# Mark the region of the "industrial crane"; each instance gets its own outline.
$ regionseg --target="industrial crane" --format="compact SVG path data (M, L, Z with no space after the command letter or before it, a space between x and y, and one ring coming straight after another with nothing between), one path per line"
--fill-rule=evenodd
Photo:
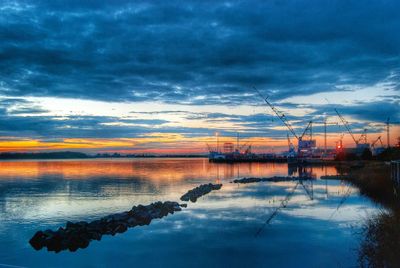
M379 141L382 147L383 147L383 143L380 135L376 140L371 143L371 147L375 148L375 144Z
M244 149L243 148L247 147L245 150L245 152L251 152L251 148L252 144L251 142L247 142L243 144L238 147L238 151L240 152Z
M310 139L312 139L312 130L311 132L312 125L312 121L309 122L306 128L301 136L298 136L295 132L295 131L287 119L284 113L281 112L274 106L268 101L268 97L264 97L259 90L255 87L253 87L261 97L273 111L284 124L289 130L297 140L301 141L308 131L310 134Z
M360 137L360 139L359 137L358 143L363 142L361 143L367 144L367 129L364 129L363 135L362 133Z
M312 125L313 121L309 121L309 123L307 125L300 138L300 140L302 140L304 136L308 134L310 138L311 141L312 139Z
M214 152L217 150L211 146L207 143L206 144L209 152Z
M290 139L288 132L287 134L288 148L289 152L288 150L290 156L293 157L295 153L295 148L293 144Z
M348 123L344 118L338 111L335 107L334 109L335 111L343 124L352 138L356 145L360 144L359 143L359 141L355 138L353 133L352 132Z
M284 114L277 109L268 101L268 97L264 97L259 90L255 87L253 87L261 97L273 111L284 124L286 126L296 139L301 140L301 137L298 137L293 128L289 122L286 118L285 114Z
M302 147L303 149L309 150L313 147L315 146L315 140L312 139L312 124L316 122L310 120L306 127L301 136L298 136L295 132L295 131L287 119L285 115L281 112L274 106L268 101L268 97L264 97L260 91L255 87L253 87L256 91L272 110L284 124L292 134L298 141L298 151L300 152ZM326 147L326 126L328 125L335 124L337 125L339 123L328 123L325 121L323 122L317 122L319 123L323 123L325 127L325 155L327 150ZM304 137L307 135L310 137L309 141L304 141Z
M288 148L291 149L289 148L293 147L293 145L291 141L288 132L287 134Z
M382 140L380 135L378 138L371 143L372 154L374 155L378 155L384 151L383 141ZM379 147L375 147L375 146L378 141L379 141L381 146Z

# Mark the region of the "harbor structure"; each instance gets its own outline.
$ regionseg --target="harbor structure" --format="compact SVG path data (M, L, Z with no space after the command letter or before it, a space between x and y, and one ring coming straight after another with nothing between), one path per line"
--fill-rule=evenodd
M253 153L251 149L251 145L247 144L240 146L239 137L237 133L236 147L233 142L225 142L220 151L219 140L219 133L216 134L217 144L216 149L211 147L207 144L209 151L209 160L213 162L277 162L300 163L326 163L334 160L341 155L353 155L358 158L367 155L376 156L382 153L386 148L390 148L389 135L390 124L396 124L399 122L391 122L389 117L386 122L387 147L385 147L380 136L371 143L368 142L366 128L357 140L349 124L338 110L334 108L335 112L339 118L341 123L354 141L355 147L344 148L343 143L343 139L344 133L341 134L339 139L333 149L327 147L327 125L339 125L339 122L327 122L326 118L323 122L313 120L309 121L301 135L298 135L290 123L285 114L280 111L270 102L268 97L264 97L259 90L253 87L284 125L288 130L287 136L288 144L288 151L280 154L271 153L257 154ZM313 124L317 124L324 127L324 144L323 148L317 146L316 140L313 136ZM297 140L297 149L290 139L289 133Z

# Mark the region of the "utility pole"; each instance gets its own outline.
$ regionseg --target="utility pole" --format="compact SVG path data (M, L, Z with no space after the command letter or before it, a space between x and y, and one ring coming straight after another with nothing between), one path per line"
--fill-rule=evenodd
M324 153L326 157L327 151L327 123L325 118L324 123Z
M217 147L217 153L219 153L219 134L220 133L216 132Z
M237 147L236 145L238 152L239 150L239 132L237 132Z
M389 125L390 117L388 117L386 123L387 139L387 148L390 148L390 138L389 129Z

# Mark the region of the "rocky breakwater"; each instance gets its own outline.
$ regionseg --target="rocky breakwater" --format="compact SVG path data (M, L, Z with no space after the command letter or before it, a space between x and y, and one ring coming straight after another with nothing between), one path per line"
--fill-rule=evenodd
M221 189L222 185L223 184L214 184L210 183L208 184L204 184L197 187L191 190L190 190L180 198L180 200L185 201L187 201L196 202L198 198L209 193L214 190L218 190Z
M280 182L285 181L304 180L309 180L313 178L309 177L296 177L286 176L288 177L282 176L276 176L272 177L261 178L253 177L239 179L236 179L231 182L236 183L246 184L248 183L267 182Z
M92 240L101 240L102 235L113 235L125 232L128 228L143 225L148 225L153 219L160 218L181 210L181 205L176 202L165 201L167 202L156 202L145 206L141 205L135 206L129 211L110 215L88 223L84 221L75 223L67 222L65 227L61 227L56 231L49 230L43 231L39 231L31 238L29 242L34 249L39 250L45 247L50 251L61 252L59 251L66 250L75 251L79 248L86 248Z
M321 176L320 179L325 180L340 180L347 179L351 176L345 175L323 175L325 176Z

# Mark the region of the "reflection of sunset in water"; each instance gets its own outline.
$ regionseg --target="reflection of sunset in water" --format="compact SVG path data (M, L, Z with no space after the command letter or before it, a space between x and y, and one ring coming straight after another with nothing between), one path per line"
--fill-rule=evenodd
M29 179L44 176L51 176L69 179L114 178L118 179L139 178L153 180L183 180L187 178L197 178L212 179L217 182L226 179L254 176L255 177L265 177L279 175L310 175L314 177L319 177L326 174L336 174L336 169L333 167L307 167L303 168L293 167L288 167L287 164L265 163L212 164L206 159L153 159L106 159L72 160L36 161L10 161L0 162L0 179L13 179L18 178Z
M180 159L176 158L145 158L139 159L101 159L34 161L0 161L0 239L5 246L0 251L0 259L6 259L14 252L28 256L39 264L44 259L53 267L58 267L61 262L69 267L82 266L78 256L89 256L94 259L107 254L117 248L116 256L132 251L132 247L136 247L133 252L142 252L151 257L156 248L173 248L173 252L182 252L189 248L208 248L210 241L222 251L235 245L239 248L246 244L255 249L262 248L261 256L278 249L282 255L286 254L288 244L295 244L299 241L315 241L305 251L319 252L321 245L329 245L324 251L334 252L341 248L340 257L349 250L342 246L356 240L348 230L347 224L356 225L366 212L375 210L375 206L359 194L357 188L338 180L317 180L252 183L248 184L228 183L237 177L304 176L318 177L338 173L334 167L295 167L285 164L263 163L214 164L203 158ZM148 204L157 201L180 201L180 196L203 183L223 183L223 187L200 198L196 203L189 202L183 211L153 222L148 226L135 228L114 237L107 237L74 255L66 254L53 254L43 251L39 254L26 245L36 230L55 229L65 225L65 221L92 221L107 215L129 210L133 205ZM254 240L254 234L289 194L293 193L286 206L280 210L258 238ZM23 266L24 262L14 254L13 264ZM197 257L186 253L173 256L180 259L182 254L192 259ZM302 251L302 256L309 256Z
M288 168L288 164L262 163L220 164L210 163L204 158L145 158L137 159L97 159L75 160L27 161L6 161L0 162L0 180L7 191L2 194L10 197L14 193L20 197L14 202L5 202L7 211L12 211L22 218L28 219L48 217L56 215L65 215L71 213L78 217L95 212L100 214L106 211L122 207L127 208L134 204L149 203L156 199L165 200L176 200L189 189L194 187L201 183L223 183L226 190L234 190L239 186L227 182L239 177L258 177L281 176L305 174L316 176L327 174L336 174L336 170L332 167L309 167L300 169L292 167ZM245 202L241 199L242 205L252 206L251 199ZM279 185L284 187L285 183L280 183ZM34 210L26 209L33 206ZM229 202L235 202L228 198Z

